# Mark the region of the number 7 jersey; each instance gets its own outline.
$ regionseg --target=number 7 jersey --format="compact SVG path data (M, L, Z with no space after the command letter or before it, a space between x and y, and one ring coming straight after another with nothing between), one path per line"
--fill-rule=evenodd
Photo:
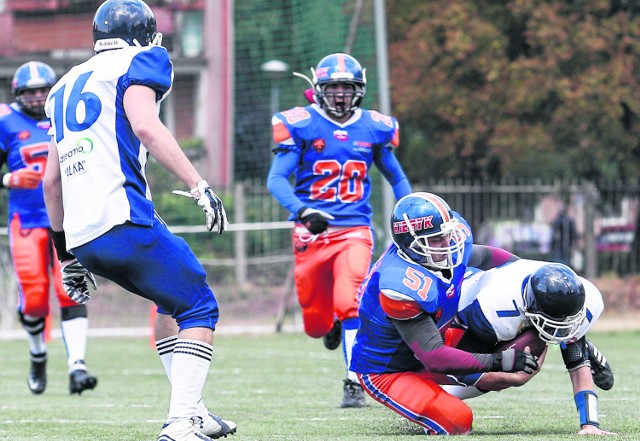
M300 155L299 165L295 172L295 195L306 205L332 214L335 218L330 224L337 226L371 225L372 211L369 201L371 194L371 184L370 173L371 166L384 149L390 149L399 146L399 127L396 119L371 110L357 109L352 117L345 123L339 123L329 118L323 110L315 104L304 107L297 107L275 114L272 120L274 141L278 144L275 152L292 152Z

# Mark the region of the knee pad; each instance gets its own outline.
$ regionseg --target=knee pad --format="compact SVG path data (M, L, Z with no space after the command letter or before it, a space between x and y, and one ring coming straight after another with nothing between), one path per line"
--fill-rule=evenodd
M25 316L22 312L18 311L18 315L20 323L22 324L24 329L31 335L36 335L44 332L45 324L45 317L36 318L30 317Z

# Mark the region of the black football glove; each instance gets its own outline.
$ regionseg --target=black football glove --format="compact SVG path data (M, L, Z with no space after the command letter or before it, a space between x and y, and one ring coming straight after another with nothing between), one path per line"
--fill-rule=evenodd
M84 304L90 300L90 296L88 288L88 282L94 290L97 288L96 280L93 274L85 268L74 258L73 260L64 262L61 265L62 282L65 291L70 298L77 303Z
M196 203L202 208L205 213L206 219L206 226L209 232L215 227L219 235L228 230L228 222L226 213L222 201L211 189L206 180L200 180L195 188L191 189L189 193L184 191L174 190L172 193L196 199Z
M514 349L509 349L504 351L492 354L493 356L492 371L497 372L518 372L523 371L528 374L530 374L539 369L537 361L537 357L528 352Z
M322 233L328 229L328 221L335 218L331 215L323 211L307 207L302 207L297 213L297 218L307 229L311 234L316 235Z

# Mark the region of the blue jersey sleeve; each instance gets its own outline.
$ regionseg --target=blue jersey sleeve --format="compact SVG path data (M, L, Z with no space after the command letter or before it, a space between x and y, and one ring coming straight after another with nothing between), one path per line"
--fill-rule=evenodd
M297 213L302 208L304 204L295 194L293 189L288 180L289 176L293 173L297 166L300 154L290 151L282 151L275 154L267 180L267 186L269 190L282 206L286 208L293 213Z
M172 85L173 77L173 67L166 49L160 46L154 46L148 50L142 51L135 56L132 60L128 71L123 78L122 85L126 88L132 85L144 85L156 91L156 99L159 100L168 92Z
M391 149L384 148L380 150L374 159L377 166L385 178L392 187L396 200L397 200L412 192L411 186L399 162Z

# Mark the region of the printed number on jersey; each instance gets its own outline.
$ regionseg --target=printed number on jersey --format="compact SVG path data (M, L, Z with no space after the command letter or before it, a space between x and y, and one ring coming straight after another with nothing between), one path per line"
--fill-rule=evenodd
M367 176L367 164L363 161L350 160L342 164L335 160L320 160L315 162L313 169L315 175L320 177L311 185L310 192L311 199L317 200L334 201L338 200L344 203L352 203L360 201L363 197L364 193L364 186L363 182Z
M66 84L52 94L50 100L54 101L54 114L55 136L56 142L60 142L64 137L65 124L68 130L74 132L79 132L85 130L97 121L102 109L102 104L98 96L91 92L82 91L93 72L88 72L78 76L74 83L66 103L64 99Z

